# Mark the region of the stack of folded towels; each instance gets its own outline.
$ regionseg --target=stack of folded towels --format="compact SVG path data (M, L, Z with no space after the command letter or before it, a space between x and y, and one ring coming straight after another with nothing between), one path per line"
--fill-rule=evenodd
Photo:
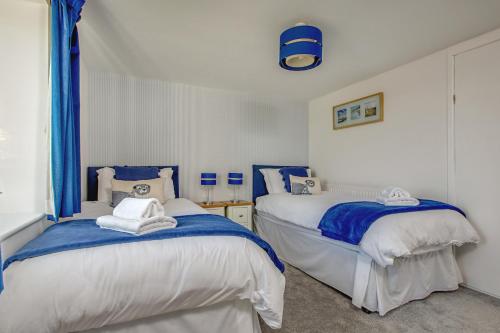
M398 187L387 187L382 191L380 195L376 200L377 202L387 206L416 206L420 203L418 199L412 197L410 193L407 191Z
M165 216L164 208L158 200L153 198L145 199L129 198L125 198L113 209L113 215L108 215L99 217L96 222L101 228L110 229L137 235L141 235L165 229L176 228L177 222L173 217Z

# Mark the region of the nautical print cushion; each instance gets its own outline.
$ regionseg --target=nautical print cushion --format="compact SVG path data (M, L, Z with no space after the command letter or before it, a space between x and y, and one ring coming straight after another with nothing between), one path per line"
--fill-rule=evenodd
M128 197L137 198L155 198L159 200L162 204L165 202L164 187L165 178L155 178L157 179L127 181L112 179L112 207L116 207L123 199Z
M291 189L291 193L294 195L305 195L316 194L321 193L321 188L320 179L317 177L299 177L291 175L290 177Z

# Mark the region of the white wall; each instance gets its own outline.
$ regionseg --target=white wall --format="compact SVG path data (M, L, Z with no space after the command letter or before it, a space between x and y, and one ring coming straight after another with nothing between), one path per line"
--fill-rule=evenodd
M432 197L438 199L447 199L447 57L445 50L342 89L311 101L309 105L309 163L319 176L328 182L337 182L378 186L397 185L408 189L418 195ZM372 94L378 92L384 92L384 122L337 130L333 130L333 120L332 107L347 101Z
M0 41L1 49L0 74L0 193L0 213L25 212L45 212L47 148L45 132L48 114L47 100L48 94L48 7L46 1L2 0L0 4Z
M244 186L241 191L242 198L251 199L251 165L256 163L303 164L307 162L307 142L308 138L307 105L287 102L282 100L256 97L246 94L153 80L138 79L114 74L89 72L88 126L82 130L82 138L87 137L89 142L81 145L89 150L81 154L88 157L81 167L101 165L118 165L178 164L180 168L181 195L196 200L203 200L205 196L199 185L200 171L217 171L219 184L215 190L215 200L231 199L231 192L226 183L227 171L243 171L246 177Z

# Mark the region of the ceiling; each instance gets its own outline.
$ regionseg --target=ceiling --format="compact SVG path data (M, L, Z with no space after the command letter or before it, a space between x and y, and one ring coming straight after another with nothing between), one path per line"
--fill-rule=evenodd
M84 8L79 28L83 61L89 70L116 72L141 77L158 79L209 87L242 91L260 95L277 95L294 100L306 101L445 48L467 39L500 27L500 0L265 0L88 0ZM315 25L323 31L323 63L315 69L302 72L289 72L278 67L278 42L280 32L300 21Z

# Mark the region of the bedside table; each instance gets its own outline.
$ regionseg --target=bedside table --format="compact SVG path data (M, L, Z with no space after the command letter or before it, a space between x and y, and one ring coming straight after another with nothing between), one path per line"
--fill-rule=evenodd
M226 217L237 223L242 225L251 230L253 230L253 221L252 217L253 211L253 203L246 201L242 201L235 203L228 201L226 208Z
M203 208L210 212L209 213L226 217L225 209L226 205L225 202L212 202L209 204L204 203L199 201L198 205Z
M201 207L213 214L224 216L241 225L253 231L253 221L252 217L253 211L253 203L246 201L242 201L235 203L228 201L219 201L217 202L213 202L209 205L204 203L196 203Z

